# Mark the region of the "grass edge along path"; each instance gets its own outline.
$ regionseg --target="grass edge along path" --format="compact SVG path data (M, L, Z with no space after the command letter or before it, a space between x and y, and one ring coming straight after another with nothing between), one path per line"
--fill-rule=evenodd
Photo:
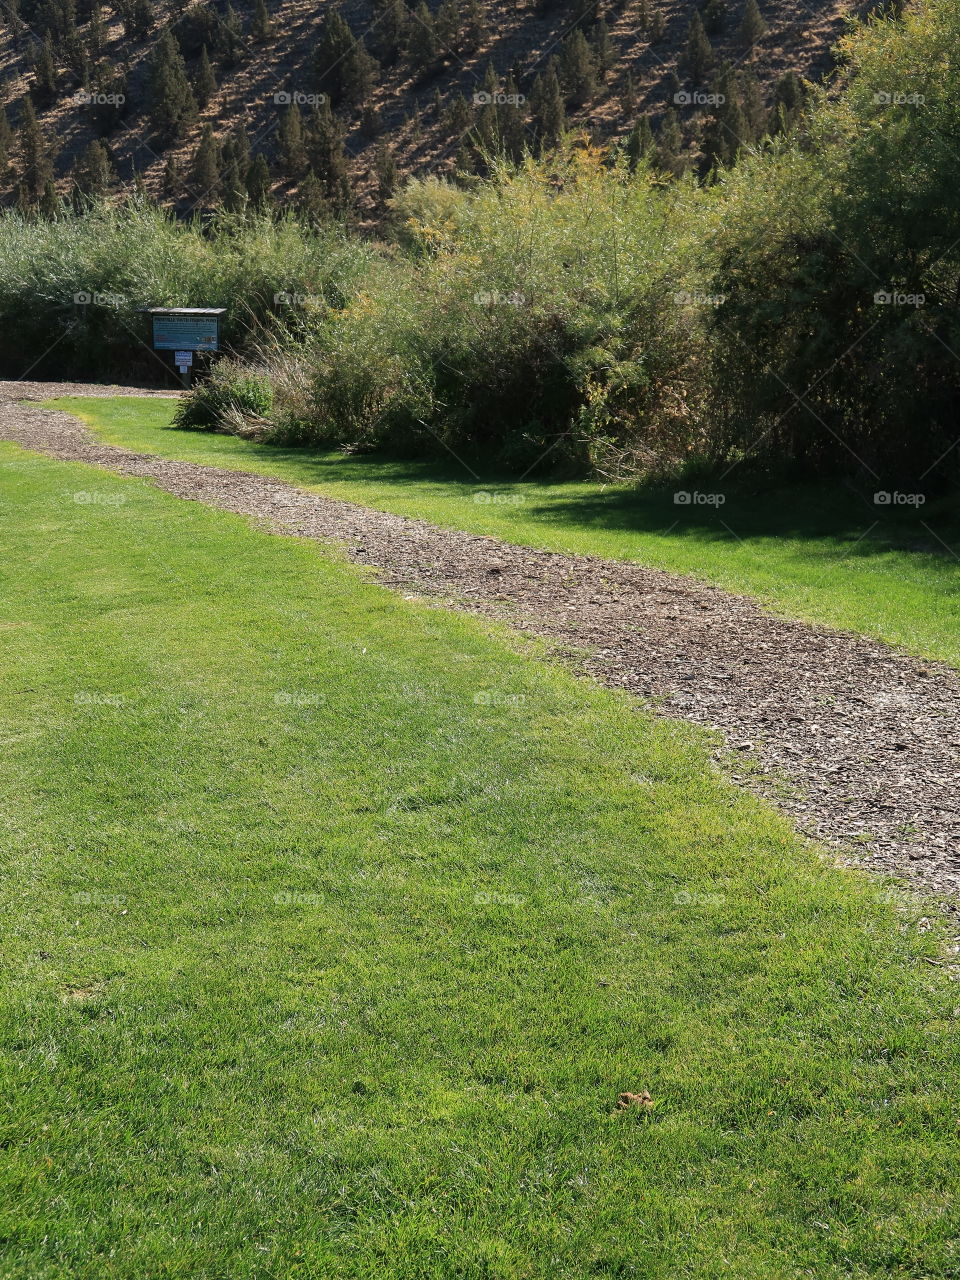
M940 957L940 924L922 919L922 906L827 864L768 809L715 774L701 732L651 719L627 700L536 659L478 620L402 600L309 544L270 536L238 518L89 467L52 461L3 445L0 454L7 575L0 640L12 679L3 694L4 991L0 1027L7 1107L0 1192L3 1277L261 1279L265 1277L646 1277L945 1276L957 1270L957 1009ZM617 1093L647 1089L655 1105L616 1110Z
M728 488L723 506L697 503L678 505L662 490L581 482L489 484L427 463L388 462L368 455L352 457L253 444L230 436L167 429L176 402L158 400L69 398L45 402L78 416L103 442L165 457L272 476L323 495L453 528L554 551L631 560L712 583L734 593L752 596L778 615L864 634L922 657L960 664L960 529L947 501L920 506L876 506L868 494L853 494L845 488L813 485L757 494Z

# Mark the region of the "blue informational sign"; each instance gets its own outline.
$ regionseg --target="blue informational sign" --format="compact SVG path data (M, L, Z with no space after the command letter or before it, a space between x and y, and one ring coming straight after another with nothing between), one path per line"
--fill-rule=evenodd
M153 345L156 350L191 351L217 351L219 347L220 320L219 315L153 314Z

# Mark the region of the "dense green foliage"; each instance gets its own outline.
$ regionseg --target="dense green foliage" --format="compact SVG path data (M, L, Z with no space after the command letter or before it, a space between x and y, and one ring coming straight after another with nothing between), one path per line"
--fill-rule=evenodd
M486 176L457 185L437 180L414 182L391 200L396 175L388 150L380 154L379 199L390 208L399 244L375 248L314 225L247 214L182 228L143 208L65 216L53 225L9 215L0 224L0 324L12 334L3 359L17 373L55 343L60 368L89 371L130 343L131 315L68 305L75 290L116 292L137 305L177 301L227 304L233 353L269 359L276 381L274 428L278 441L453 452L518 469L591 468L600 474L665 473L746 461L820 472L858 470L873 480L934 489L955 477L960 451L952 449L958 405L960 186L960 2L936 0L892 17L871 20L846 41L842 82L801 115L802 89L785 77L772 120L778 137L760 147L747 145L765 126L765 110L750 81L724 65L710 84L717 91L704 138L715 181L673 180L678 139L640 126L616 154L571 140L551 159L524 158L508 103L480 119L489 147L520 157L488 161ZM305 121L292 109L284 116L281 141L314 218L345 207L347 178L338 120L325 103ZM604 62L576 30L547 77L559 129L565 102L587 95ZM266 163L248 152L232 157L238 206L265 203L270 186ZM197 184L220 181L212 139L197 161ZM343 22L331 18L325 38L360 57ZM49 189L39 166L33 189Z
M222 217L214 223L183 223L149 205L135 201L118 207L103 204L83 213L65 213L54 221L29 219L12 212L0 218L0 364L5 376L138 376L156 382L171 364L151 351L148 325L140 309L150 306L227 306L226 342L244 350L266 332L297 331L307 318L329 306L340 306L367 268L372 253L358 241L347 240L335 227L309 228L293 220L254 216ZM292 307L293 298L309 300L308 305Z

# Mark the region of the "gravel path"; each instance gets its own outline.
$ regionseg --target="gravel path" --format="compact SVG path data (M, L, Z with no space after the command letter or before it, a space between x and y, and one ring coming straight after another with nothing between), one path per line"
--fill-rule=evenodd
M719 729L730 748L752 762L733 775L776 801L804 832L837 845L841 861L907 877L922 888L951 895L960 893L960 675L946 665L909 658L877 642L772 617L751 601L685 578L623 562L534 551L313 495L274 479L152 457L97 443L78 421L65 413L17 404L9 396L70 394L59 385L0 384L0 437L33 450L149 479L177 496L271 522L279 533L342 542L353 562L374 566L382 583L499 619L573 652L573 663L602 682L634 693L664 715Z

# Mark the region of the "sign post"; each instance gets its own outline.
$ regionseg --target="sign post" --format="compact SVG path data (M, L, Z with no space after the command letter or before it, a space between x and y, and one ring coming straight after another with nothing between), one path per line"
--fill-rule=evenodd
M221 321L226 308L148 308L147 313L151 316L153 348L157 351L171 351L174 355L174 361L185 387L189 387L194 352L219 352L221 343Z

